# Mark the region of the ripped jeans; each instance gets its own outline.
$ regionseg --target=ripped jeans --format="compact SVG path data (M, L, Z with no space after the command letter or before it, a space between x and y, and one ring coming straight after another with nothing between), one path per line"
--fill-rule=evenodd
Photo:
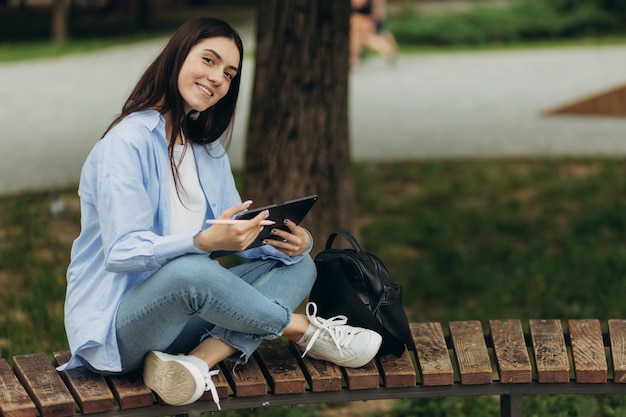
M308 255L294 265L287 265L275 260L258 260L227 269L205 255L186 255L171 261L149 278L127 292L119 305L116 323L116 330L123 372L130 372L142 367L145 354L153 350L175 354L190 352L206 336L220 338L240 352L229 359L245 363L263 340L278 337L290 321L292 313L308 295L315 281L316 271L314 263Z

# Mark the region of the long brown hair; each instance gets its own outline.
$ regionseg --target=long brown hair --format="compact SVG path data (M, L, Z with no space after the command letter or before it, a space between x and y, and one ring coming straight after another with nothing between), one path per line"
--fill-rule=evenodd
M188 21L178 28L162 51L146 70L127 99L120 113L106 130L105 134L125 117L134 112L151 108L157 109L161 114L170 113L172 123L168 147L170 159L175 172L173 161L173 149L178 135L182 133L188 141L201 144L210 144L221 138L223 134L228 134L221 140L227 150L231 138L235 110L240 87L243 53L243 45L240 35L226 22L213 18L196 18ZM233 40L240 53L240 60L237 74L232 80L227 94L213 106L198 114L197 119L184 114L184 102L178 91L178 77L181 67L192 47L202 40L215 37L225 37Z

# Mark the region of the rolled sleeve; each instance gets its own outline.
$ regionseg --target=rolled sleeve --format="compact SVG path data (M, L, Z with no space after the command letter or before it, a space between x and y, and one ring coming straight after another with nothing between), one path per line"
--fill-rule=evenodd
M161 237L154 243L154 252L155 258L159 263L163 264L176 257L182 254L201 254L205 252L195 247L193 243L194 236L200 231L183 233Z

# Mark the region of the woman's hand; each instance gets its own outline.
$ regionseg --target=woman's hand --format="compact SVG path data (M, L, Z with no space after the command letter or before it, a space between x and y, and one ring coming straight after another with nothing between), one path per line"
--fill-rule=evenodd
M250 220L227 225L217 224L213 225L197 234L194 238L194 246L206 252L211 252L219 250L230 251L241 251L247 248L258 236L263 227L260 222L265 220L268 214L268 211L263 211ZM219 219L230 220L237 214L248 209L253 201L246 201L246 202L228 209L222 213Z
M289 232L276 228L272 229L272 234L281 238L283 240L270 239L266 239L264 243L272 246L289 256L295 256L303 254L310 247L310 235L303 228L296 225L293 221L286 219L283 223L288 227Z

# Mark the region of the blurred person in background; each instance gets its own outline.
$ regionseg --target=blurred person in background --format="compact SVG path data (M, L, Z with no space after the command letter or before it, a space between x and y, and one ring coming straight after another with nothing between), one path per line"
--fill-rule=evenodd
M386 0L351 0L352 11L350 21L350 66L355 67L359 65L366 48L372 49L386 59L388 63L394 63L397 58L397 44L394 36L385 25L386 15Z

